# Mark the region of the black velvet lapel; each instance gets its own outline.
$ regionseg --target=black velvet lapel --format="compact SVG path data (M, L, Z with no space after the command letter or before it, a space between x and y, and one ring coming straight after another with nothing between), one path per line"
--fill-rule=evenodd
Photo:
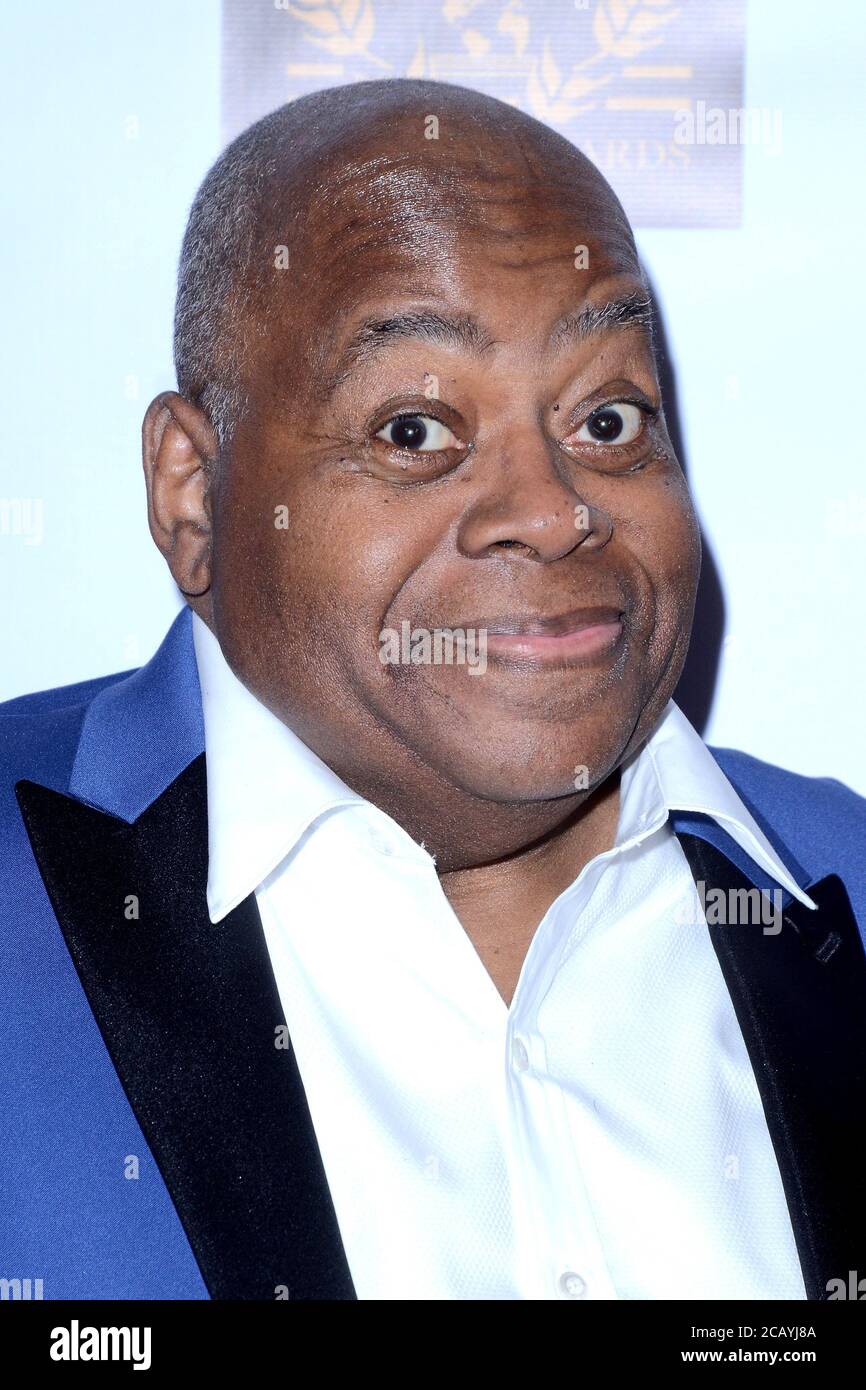
M18 783L17 792L32 846L63 934L111 1058L173 1200L212 1299L275 1300L284 1287L291 1301L356 1298L300 1075L291 1047L276 1047L277 1029L286 1026L253 895L216 926L210 922L206 906L207 830L205 757L201 754L132 825L69 797L28 782Z
M818 906L815 912L794 900L783 910L782 930L777 934L765 933L761 925L717 925L708 927L750 1056L782 1179L809 1300L827 1300L829 1280L842 1279L847 1287L849 1271L866 1272L866 1197L864 1193L864 1118L866 1114L866 954L845 887L837 875L830 875L805 889ZM726 891L754 886L716 847L690 834L678 835L695 881Z

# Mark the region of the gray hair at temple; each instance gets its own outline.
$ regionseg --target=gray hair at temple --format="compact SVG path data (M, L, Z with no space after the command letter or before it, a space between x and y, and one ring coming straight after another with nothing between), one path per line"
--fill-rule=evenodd
M231 325L248 309L256 236L265 189L273 173L272 142L282 124L283 108L247 129L224 151L207 174L193 201L181 249L174 321L174 359L179 393L200 406L210 419L221 448L226 445L234 424L245 407L240 381L240 342Z

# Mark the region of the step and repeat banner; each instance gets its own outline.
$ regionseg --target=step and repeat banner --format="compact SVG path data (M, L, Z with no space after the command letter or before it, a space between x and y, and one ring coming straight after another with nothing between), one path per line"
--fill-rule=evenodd
M222 130L226 141L276 106L316 89L376 78L411 76L472 87L525 110L578 145L612 182L634 225L663 227L738 226L741 214L741 145L726 139L718 117L741 107L744 42L744 0L715 4L606 0L583 4L560 0L527 3L523 0L451 0L416 7L382 0L289 0L253 6L246 0L223 0Z

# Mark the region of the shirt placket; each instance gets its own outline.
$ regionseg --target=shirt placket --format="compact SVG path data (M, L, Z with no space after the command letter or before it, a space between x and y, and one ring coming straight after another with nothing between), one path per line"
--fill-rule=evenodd
M553 905L537 929L509 1012L505 1043L506 1145L520 1251L517 1268L528 1276L520 1281L526 1297L549 1300L582 1301L612 1300L618 1297L601 1244L570 1127L562 1087L549 1069L544 1037L538 1025L538 1010L556 973L572 919L588 905L603 864L589 866L578 891Z

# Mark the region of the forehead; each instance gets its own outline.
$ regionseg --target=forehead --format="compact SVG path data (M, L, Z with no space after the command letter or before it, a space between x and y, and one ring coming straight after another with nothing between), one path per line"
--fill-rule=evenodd
M283 282L277 277L269 313L269 348L281 356L290 341L312 377L323 378L364 321L409 303L469 308L499 336L528 338L591 296L600 282L618 279L639 283L640 273L631 232L620 207L600 175L575 151L556 146L553 154L498 144L486 135L428 143L405 124L369 140L348 157L344 149L294 193L292 272Z
M318 371L338 371L345 359L358 360L414 339L461 351L480 353L497 343L561 346L568 341L568 319L579 319L588 332L626 324L649 326L648 301L640 272L631 254L620 255L587 232L575 241L572 231L549 227L503 241L459 227L452 235L435 236L426 248L382 245L357 258L341 277L325 277L309 294L308 321L315 350L308 358Z
M368 149L333 169L326 169L307 200L298 224L300 264L310 266L338 304L351 299L371 276L429 270L460 256L465 274L471 270L471 262L511 264L562 259L575 245L588 245L599 274L635 267L634 243L622 209L598 172L573 150L573 160L559 158L543 164L528 162L511 150L491 149L486 164L483 151L458 144L441 151L436 142L409 148L396 136L381 149Z

